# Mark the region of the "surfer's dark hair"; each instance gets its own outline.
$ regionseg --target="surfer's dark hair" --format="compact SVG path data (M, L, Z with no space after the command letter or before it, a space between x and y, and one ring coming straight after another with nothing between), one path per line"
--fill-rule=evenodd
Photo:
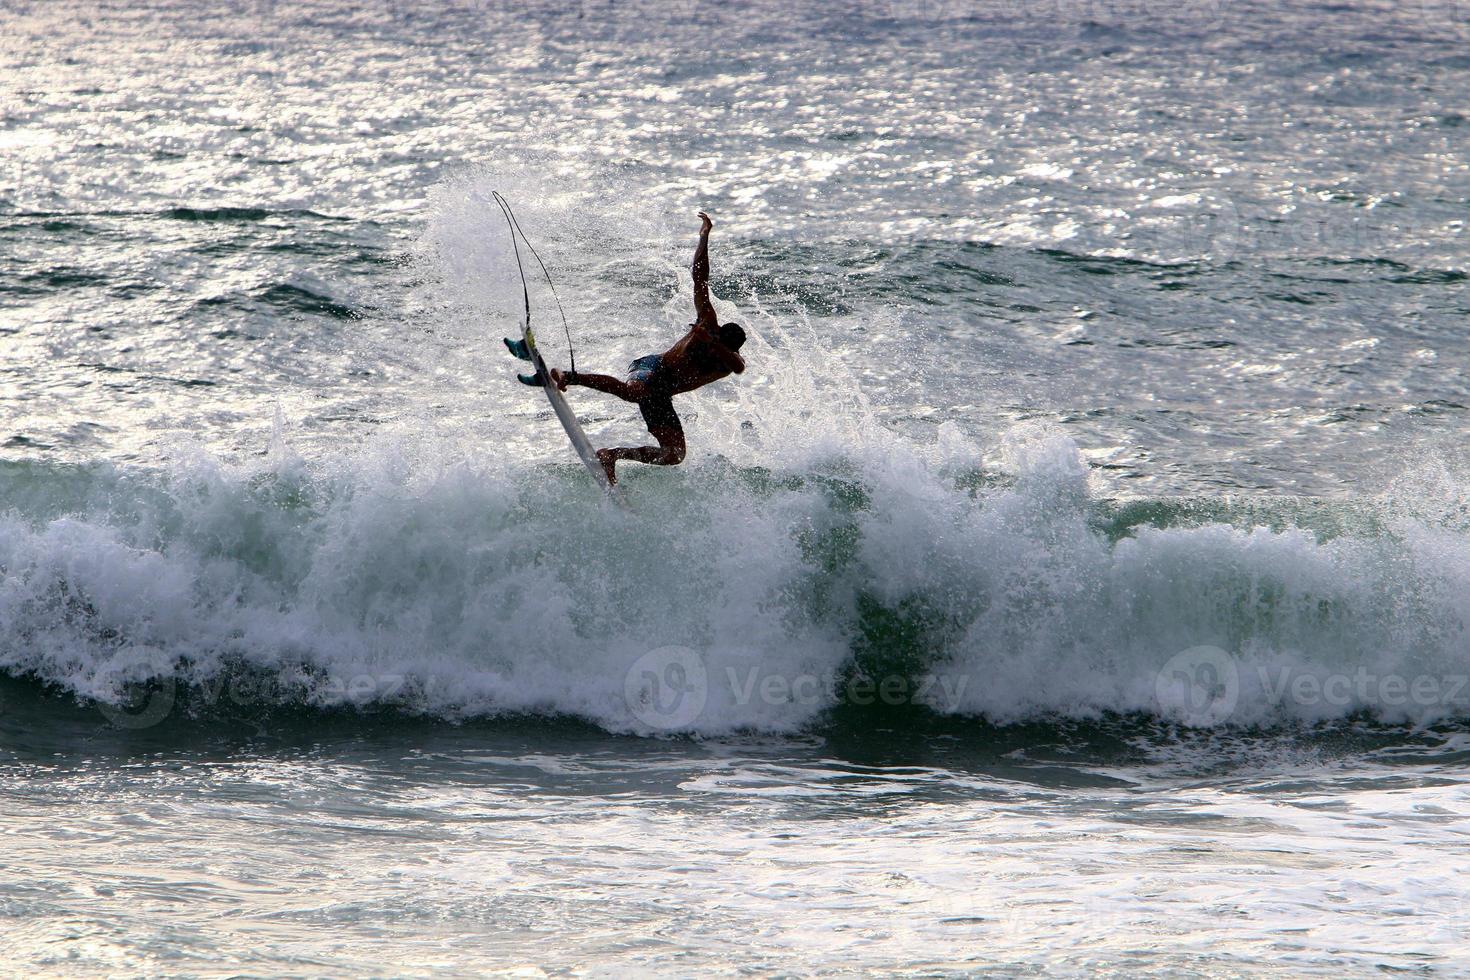
M743 329L737 323L731 322L720 326L717 334L721 342L732 351L738 350L746 340L746 335Z

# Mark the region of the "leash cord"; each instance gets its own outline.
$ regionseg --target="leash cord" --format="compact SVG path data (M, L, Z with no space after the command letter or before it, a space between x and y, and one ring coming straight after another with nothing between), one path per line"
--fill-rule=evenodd
M501 209L512 229L512 242L522 283L527 326L530 322L530 311L529 296L524 272L516 239L517 235L525 243L541 269L555 301L564 326L564 331L568 344L571 373L575 378L576 372L574 347L567 318L549 270L534 246L521 228L508 202L499 191L492 191L492 195Z

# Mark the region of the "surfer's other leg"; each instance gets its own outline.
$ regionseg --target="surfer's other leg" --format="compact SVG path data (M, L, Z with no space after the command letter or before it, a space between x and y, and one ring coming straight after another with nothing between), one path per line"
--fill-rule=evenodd
M687 450L683 433L681 428L661 427L657 430L649 430L659 442L659 446L609 448L597 451L597 457L602 464L610 483L616 484L615 465L620 460L628 460L653 465L677 465L685 459Z
M617 461L625 459L652 465L677 465L683 461L687 451L682 425L669 396L646 398L638 403L649 432L658 442L658 446L628 447L601 450L597 454L611 483L616 483L615 468Z
M596 456L603 468L609 485L617 485L617 478L615 470L617 460L622 457L618 454L631 451L623 448L604 448L596 451Z

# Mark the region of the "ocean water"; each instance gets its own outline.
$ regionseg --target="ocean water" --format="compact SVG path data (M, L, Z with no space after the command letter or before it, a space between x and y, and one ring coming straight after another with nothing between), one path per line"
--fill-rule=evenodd
M1464 462L1470 347L1470 6L1462 0L1043 0L696 3L448 0L8 0L0 9L0 948L4 972L30 976L829 975L1465 975L1470 912L1470 467ZM522 288L493 190L506 194L553 275L581 369L612 371L671 342L687 322L696 210L710 211L716 305L747 328L749 372L679 399L691 452L680 468L624 467L631 514L603 502L538 393L520 386L499 338L519 329ZM596 444L640 444L632 407L576 388L570 395ZM550 289L531 276L533 323L557 364L570 358Z

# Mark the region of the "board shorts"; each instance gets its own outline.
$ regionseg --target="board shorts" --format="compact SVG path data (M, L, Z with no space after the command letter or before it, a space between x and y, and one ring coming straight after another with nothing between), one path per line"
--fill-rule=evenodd
M645 398L637 403L646 425L652 433L655 428L671 428L682 433L682 425L672 403L672 392L661 371L661 355L647 355L630 362L627 381L646 385L648 393Z

